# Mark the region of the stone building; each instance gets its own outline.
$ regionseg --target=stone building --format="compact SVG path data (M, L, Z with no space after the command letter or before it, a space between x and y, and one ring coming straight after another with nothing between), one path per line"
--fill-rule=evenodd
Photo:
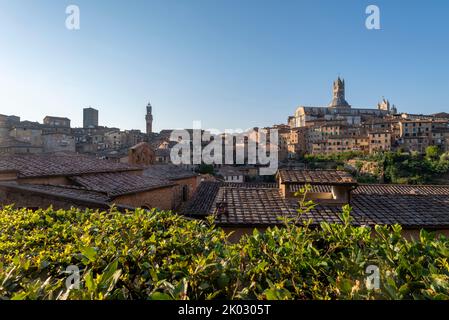
M217 173L225 182L238 183L243 183L244 181L244 173L240 171L237 167L231 166L221 166L218 171Z
M333 154L337 153L353 151L357 151L365 153L369 153L369 140L368 136L339 135L332 135L326 137L319 141L312 142L310 153L315 155L322 154Z
M73 135L69 135L64 133L46 133L41 136L42 138L43 152L51 153L60 152L75 152L76 148L75 139Z
M399 126L399 132L398 143L399 147L406 151L415 151L421 153L425 153L427 147L431 145L440 145L444 150L444 133L449 131L449 121L433 120L435 119L418 118L415 116L402 119L398 122Z
M75 152L75 140L72 134L70 126L70 119L57 117L52 117L48 116L44 118L44 123L25 121L20 121L20 118L15 116L0 116L0 152L4 154L48 153L55 152Z
M72 206L83 208L106 208L113 204L128 208L138 207L171 210L176 208L189 199L196 189L199 178L197 174L177 168L168 168L164 166L139 166L107 161L84 155L43 155L24 155L4 156L0 157L0 206L14 204L18 207L37 208L46 208L51 205L57 208L68 208Z
M154 151L149 144L145 142L142 142L134 146L129 149L128 154L126 161L128 164L135 165L153 165L155 162L155 153Z
M307 141L306 137L308 132L308 128L302 127L298 128L292 128L290 131L290 136L288 142L288 158L294 160L296 160L303 156L307 153Z
M373 118L379 118L392 113L392 112L398 110L386 110L383 106L376 109L358 108L354 108L346 101L345 94L345 81L339 78L333 83L333 98L330 104L326 107L315 107L301 106L297 108L294 115L294 119L290 118L289 123L297 127L303 127L308 126L309 122L321 119L329 121L330 120L343 120L352 125L359 125L363 122Z
M371 154L377 152L390 151L391 149L391 133L392 132L388 131L378 130L380 131L371 131L368 133L369 153Z
M94 128L98 127L99 123L99 111L95 109L90 107L88 108L84 108L83 111L83 128Z
M43 121L43 123L45 126L52 127L58 127L69 128L71 127L70 123L71 123L70 119L63 117L46 116Z

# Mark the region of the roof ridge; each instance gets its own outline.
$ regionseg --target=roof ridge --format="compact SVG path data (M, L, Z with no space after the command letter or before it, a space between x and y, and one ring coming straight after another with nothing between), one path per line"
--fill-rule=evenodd
M378 184L360 183L359 182L359 186L393 186L398 187L396 186L413 187L445 187L449 188L449 184L440 185L436 184L421 184L417 185L403 184L386 184L388 183Z

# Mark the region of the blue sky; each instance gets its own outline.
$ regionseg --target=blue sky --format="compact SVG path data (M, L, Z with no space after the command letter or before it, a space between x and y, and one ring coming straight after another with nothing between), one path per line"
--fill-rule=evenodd
M155 129L191 127L192 121L201 120L204 128L233 129L282 123L300 105L327 105L331 100L331 82L339 75L345 78L347 101L355 107L374 107L384 95L402 111L416 113L449 112L449 1L442 0L424 1L324 1L210 0L112 1L0 0L0 114L17 114L24 119L42 121L45 115L68 116L74 126L82 125L82 107L91 106L100 109L100 124L128 129L133 128L144 129L145 106L149 100L153 104ZM70 4L78 5L81 12L81 30L71 32L65 28L65 7ZM365 8L370 4L378 5L381 13L381 30L366 30L365 25Z

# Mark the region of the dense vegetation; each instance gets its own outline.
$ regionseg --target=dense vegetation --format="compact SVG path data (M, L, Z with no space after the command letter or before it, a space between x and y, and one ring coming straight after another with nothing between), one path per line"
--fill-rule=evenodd
M368 228L351 226L350 207L343 208L340 225L323 223L317 228L311 228L310 221L301 221L300 212L297 219L284 221L285 226L271 228L263 233L256 232L244 237L237 243L229 243L223 230L213 225L212 221L194 221L166 212L138 210L124 214L112 209L108 212L52 209L35 211L5 207L0 213L0 299L260 299L449 299L449 239L423 231L415 242L401 237L401 226ZM380 289L368 290L365 282L368 265L378 266L380 274ZM80 287L66 285L71 264L80 270ZM314 205L307 202L301 212L308 210Z
M330 154L318 154L314 155L310 154L306 154L304 157L304 161L309 164L311 165L324 162L334 162L338 164L344 164L344 162L351 159L360 158L366 158L367 156L365 153L356 151L344 151L346 152L342 152Z
M415 153L410 154L398 153L387 153L379 160L383 164L385 175L385 179L387 182L407 184L420 184L437 183L439 178L443 175L449 174L449 154L441 154L437 147L432 146L427 148L426 154L422 155Z
M353 172L360 183L376 183L380 182L400 184L431 184L448 183L449 175L449 153L442 153L437 146L431 146L426 149L426 154L397 152L384 152L371 155L364 154L357 152L345 152L337 154L323 155L306 155L304 159L309 168L321 168L319 167L338 169L344 170L348 160L372 161L377 163L379 168L376 172L360 174L359 170Z

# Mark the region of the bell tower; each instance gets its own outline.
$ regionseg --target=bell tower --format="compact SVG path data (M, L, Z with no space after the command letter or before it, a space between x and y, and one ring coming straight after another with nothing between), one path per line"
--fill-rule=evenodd
M146 108L146 117L145 115L146 123L146 133L148 134L152 133L152 128L153 118L152 111L152 107L150 103L149 102Z
M346 100L345 99L345 84L344 80L340 79L340 77L338 77L338 78L333 84L333 99L329 107L338 108L350 108L350 106Z

